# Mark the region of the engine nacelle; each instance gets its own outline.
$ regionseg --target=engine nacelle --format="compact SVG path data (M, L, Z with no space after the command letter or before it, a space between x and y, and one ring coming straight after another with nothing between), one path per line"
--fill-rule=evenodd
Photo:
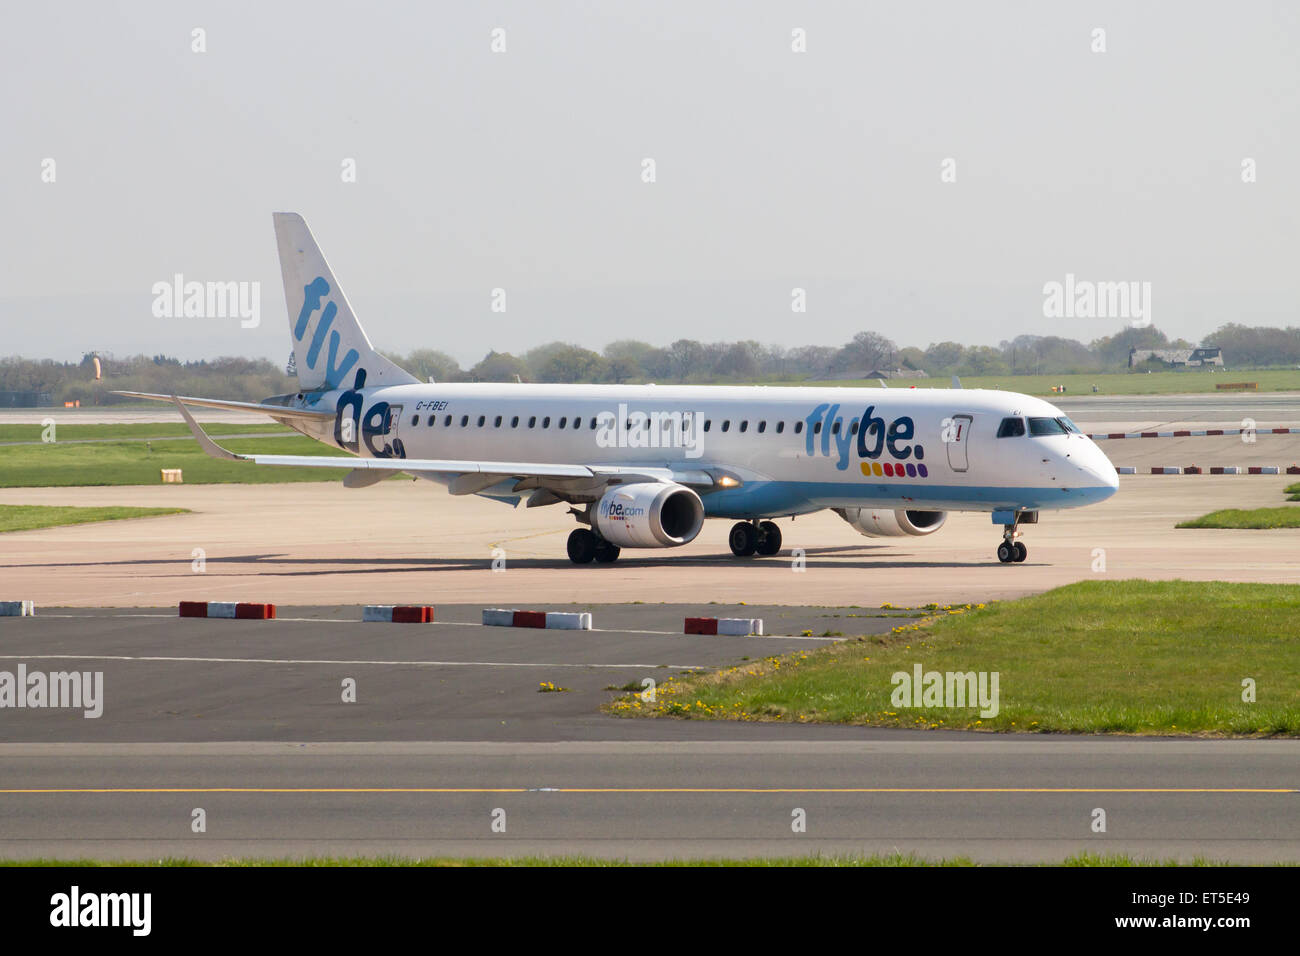
M931 534L938 530L946 521L947 512L908 510L890 510L863 508L836 508L836 512L857 531L867 537L886 537L919 536Z
M660 548L681 546L693 540L701 530L704 518L704 507L698 494L689 488L672 482L642 482L611 487L597 503L592 513L593 528L610 543L623 548Z

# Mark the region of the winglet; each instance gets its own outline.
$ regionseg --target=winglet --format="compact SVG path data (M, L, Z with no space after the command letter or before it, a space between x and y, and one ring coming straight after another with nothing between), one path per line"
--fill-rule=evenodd
M176 395L171 395L172 400L180 412L194 436L204 451L211 457L222 459L240 461L247 461L251 459L230 452L223 448L206 435Z

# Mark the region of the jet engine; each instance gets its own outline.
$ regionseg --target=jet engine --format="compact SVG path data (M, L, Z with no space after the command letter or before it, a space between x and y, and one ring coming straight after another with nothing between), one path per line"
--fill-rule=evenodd
M685 486L669 482L640 482L610 487L592 511L592 526L605 540L618 547L643 548L657 548L681 546L693 540L701 530L704 518L704 508L698 493Z
M893 510L862 508L835 508L835 512L861 534L868 537L922 536L934 533L945 524L947 513L939 511Z

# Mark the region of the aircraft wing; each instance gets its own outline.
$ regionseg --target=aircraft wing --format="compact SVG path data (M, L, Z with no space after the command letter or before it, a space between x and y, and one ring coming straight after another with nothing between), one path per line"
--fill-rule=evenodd
M191 400L169 395L205 453L216 458L273 466L340 468L353 469L344 482L352 488L374 483L394 472L421 473L453 476L448 488L452 494L476 493L511 478L517 479L512 491L537 490L591 490L617 480L623 482L634 480L669 481L704 488L712 488L722 477L709 470L520 462L335 456L236 454L220 446L203 431L183 403ZM250 403L224 403L260 410L278 407L254 405ZM738 480L729 476L731 485L739 484Z

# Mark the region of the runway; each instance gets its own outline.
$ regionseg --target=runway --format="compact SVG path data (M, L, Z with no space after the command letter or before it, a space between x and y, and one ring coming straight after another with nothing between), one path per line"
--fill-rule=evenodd
M0 794L0 855L123 858L342 855L587 855L627 859L912 853L936 858L959 855L989 862L1040 862L1083 852L1132 854L1141 857L1269 862L1300 857L1299 741L1238 742L1057 739L941 741L900 734L894 741L701 741L414 744L18 745L0 745L8 775ZM205 832L191 831L196 807L204 811ZM1097 809L1105 811L1105 832L1092 831Z
M1169 421L1239 422L1244 418L1288 424L1300 424L1300 393L1281 392L1271 393L1226 392L1218 393L1114 396L1094 395L1077 395L1051 396L1046 398L1079 423L1112 422L1120 423Z

